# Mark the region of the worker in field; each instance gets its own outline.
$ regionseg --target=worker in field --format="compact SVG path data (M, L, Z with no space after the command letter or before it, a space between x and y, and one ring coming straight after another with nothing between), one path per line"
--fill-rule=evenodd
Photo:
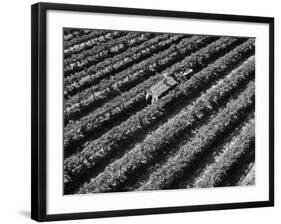
M145 98L148 103L151 103L152 99L152 91L149 89L150 90L146 91L146 97Z

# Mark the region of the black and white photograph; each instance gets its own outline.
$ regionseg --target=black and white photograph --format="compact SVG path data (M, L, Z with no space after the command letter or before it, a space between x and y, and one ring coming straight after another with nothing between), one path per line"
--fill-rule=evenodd
M138 31L96 29L64 27L62 31L63 51L63 175L64 195L140 191L225 187L255 187L255 41L256 37L222 36L199 34L169 33Z
M274 18L250 15L209 13L165 9L117 7L90 5L45 3L32 4L31 78L31 119L31 218L37 221L47 221L146 215L261 207L270 207L274 205Z

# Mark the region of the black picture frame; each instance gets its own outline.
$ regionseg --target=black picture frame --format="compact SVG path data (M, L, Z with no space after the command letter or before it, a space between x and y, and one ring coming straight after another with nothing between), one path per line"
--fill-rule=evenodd
M32 4L31 23L31 34L32 38L31 51L31 62L31 94L32 98L31 113L32 140L31 171L32 176L31 189L32 200L31 201L31 218L38 221L70 220L79 219L108 217L125 216L155 214L213 210L232 209L261 207L274 206L274 18L268 17L263 17L219 14L201 13L177 11L171 11L144 9L94 6L67 4L43 3ZM46 214L46 132L47 125L46 114L46 44L46 12L49 10L58 10L93 13L97 12L104 13L133 15L167 17L187 18L223 21L249 22L269 24L269 126L269 165L269 201L264 201L203 205L153 208L109 211L60 214L50 215Z

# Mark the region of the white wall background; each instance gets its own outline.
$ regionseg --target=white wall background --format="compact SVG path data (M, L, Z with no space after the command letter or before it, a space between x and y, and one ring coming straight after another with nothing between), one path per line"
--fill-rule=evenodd
M0 142L0 170L1 174L0 191L0 223L34 223L30 218L30 120L30 22L30 6L37 1L11 0L2 2L0 9L1 22L0 45L1 68L0 91ZM275 168L276 192L275 198L276 202L275 208L262 208L204 212L127 217L90 220L78 220L59 223L125 223L174 223L179 222L202 223L236 223L278 223L281 217L281 201L279 188L281 187L280 167L281 127L281 99L280 62L280 41L281 37L280 28L281 23L280 6L277 0L265 0L261 1L239 0L232 1L220 0L173 0L169 1L159 0L72 0L59 0L63 3L70 3L145 8L217 13L238 14L275 17L275 115L275 158L276 164Z

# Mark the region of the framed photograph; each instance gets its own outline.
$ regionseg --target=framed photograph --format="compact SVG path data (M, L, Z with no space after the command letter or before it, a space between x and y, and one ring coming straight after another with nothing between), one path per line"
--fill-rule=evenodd
M198 211L273 206L274 202L274 18L144 9L45 3L39 3L32 6L32 218L38 221L46 221Z

